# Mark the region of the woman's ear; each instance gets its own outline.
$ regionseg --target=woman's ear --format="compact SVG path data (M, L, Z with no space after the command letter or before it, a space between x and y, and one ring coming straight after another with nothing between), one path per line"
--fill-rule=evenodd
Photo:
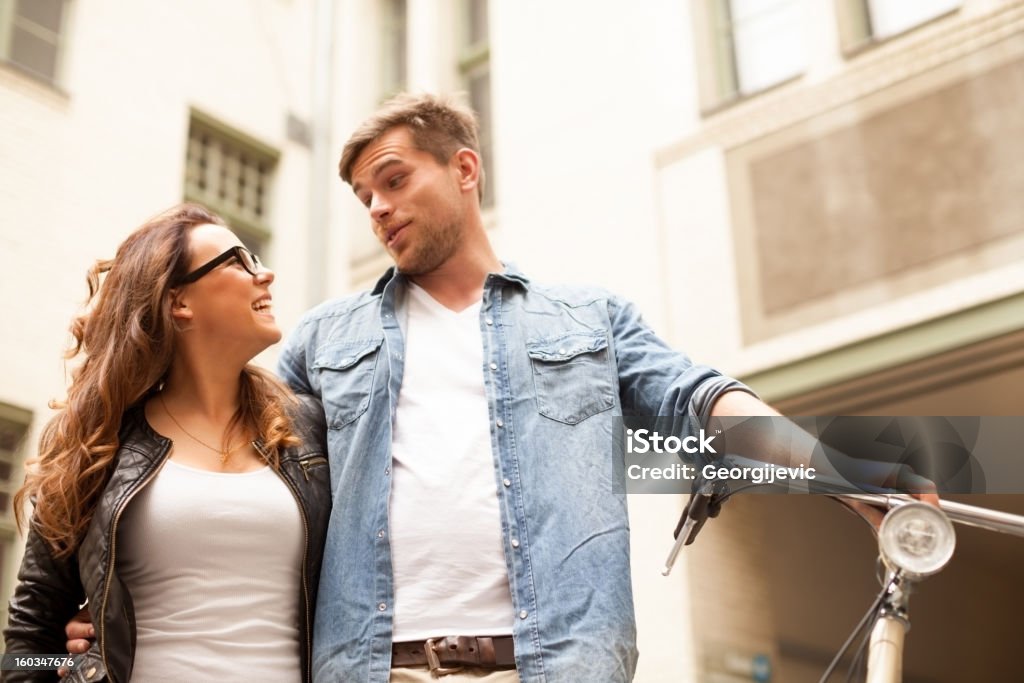
M181 290L176 289L172 289L168 292L171 299L171 312L173 317L179 321L188 321L192 319L193 313L186 301Z

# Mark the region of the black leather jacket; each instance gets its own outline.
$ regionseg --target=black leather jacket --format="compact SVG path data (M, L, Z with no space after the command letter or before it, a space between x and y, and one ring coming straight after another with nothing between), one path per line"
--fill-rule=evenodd
M87 598L98 639L66 681L126 683L130 679L136 639L134 612L131 597L118 575L115 561L117 525L122 513L134 496L155 477L169 454L172 443L154 432L146 421L140 406L124 414L115 466L82 543L73 557L57 560L51 554L49 545L31 528L16 587L9 606L9 624L4 633L7 654L54 654L66 652L64 626ZM325 420L320 402L302 395L299 409L293 417L293 428L303 444L281 452L279 475L298 501L306 534L299 600L301 659L303 681L311 681L311 632L324 542L331 504L329 475L325 450ZM56 671L3 671L5 681L57 681Z

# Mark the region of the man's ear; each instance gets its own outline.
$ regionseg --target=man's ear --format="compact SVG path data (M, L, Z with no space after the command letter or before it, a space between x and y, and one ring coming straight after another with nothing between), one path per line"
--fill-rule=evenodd
M458 180L461 189L475 191L479 181L481 164L479 154L468 148L461 148L454 154L453 158L458 174Z
M193 313L191 309L188 305L180 289L173 289L168 292L171 299L171 312L173 317L179 321L189 321L193 318Z

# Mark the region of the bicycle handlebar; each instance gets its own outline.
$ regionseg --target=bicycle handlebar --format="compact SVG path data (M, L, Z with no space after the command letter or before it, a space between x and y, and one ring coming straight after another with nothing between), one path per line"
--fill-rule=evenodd
M1024 516L940 499L940 507L951 521L988 530L1024 538ZM915 501L911 496L902 494L827 494L832 497L859 501L889 509Z

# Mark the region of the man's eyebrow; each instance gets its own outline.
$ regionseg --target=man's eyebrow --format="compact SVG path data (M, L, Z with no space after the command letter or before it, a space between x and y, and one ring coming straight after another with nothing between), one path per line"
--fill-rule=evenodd
M402 160L396 157L388 157L376 163L371 169L371 179L376 178L381 172L394 165L402 163ZM357 183L353 185L353 192L358 194L362 186Z

